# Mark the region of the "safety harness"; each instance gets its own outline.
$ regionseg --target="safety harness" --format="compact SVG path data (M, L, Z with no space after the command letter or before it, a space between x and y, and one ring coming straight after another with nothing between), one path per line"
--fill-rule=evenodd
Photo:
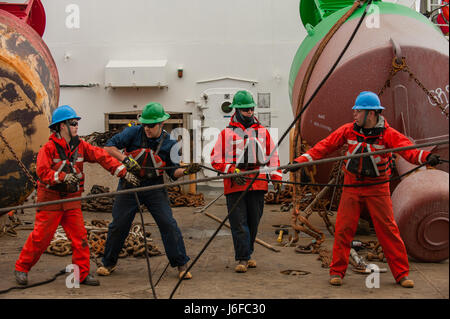
M169 134L165 131L163 131L159 142L155 150L150 147L144 131L142 135L140 148L127 154L132 156L139 164L142 168L139 174L141 178L148 179L153 179L163 175L163 170L158 169L166 166L166 163L162 160L160 156L158 155L165 140Z
M255 136L250 136L245 132L241 129L231 125L226 128L232 129L234 133L243 139L244 146L243 149L243 153L239 154L241 155L235 159L236 167L242 170L253 170L258 168L258 167L266 165L266 158L263 147L260 142L259 139L258 129L251 130L251 132L255 132Z
M369 177L373 178L385 175L390 176L393 167L392 154L389 153L383 156L378 155L374 156L369 156L347 160L345 166L348 171L357 175L360 180L364 177ZM377 151L386 148L380 141L382 138L385 130L384 119L381 115L376 127L369 129L362 128L355 123L353 130L356 136L356 140L347 140L349 147L347 155L351 155Z
M71 156L67 157L66 153L62 146L53 140L52 140L54 144L62 162L57 172L73 173L81 180L82 172L77 172L75 164L77 160L78 156L78 149L80 142L79 138L72 138L69 145L73 151ZM56 191L63 193L74 193L80 190L80 183L74 184L61 183L54 186L47 185L48 189Z

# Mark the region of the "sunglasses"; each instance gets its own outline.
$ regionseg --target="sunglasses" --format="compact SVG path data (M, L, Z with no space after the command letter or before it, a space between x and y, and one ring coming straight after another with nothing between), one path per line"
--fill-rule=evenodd
M241 108L242 113L243 112L247 112L251 111L254 112L254 107L249 107L251 108Z
M149 128L153 128L159 124L160 123L153 123L151 124L143 124L143 126Z
M68 123L70 124L69 125L73 127L79 126L78 125L78 121L72 121Z

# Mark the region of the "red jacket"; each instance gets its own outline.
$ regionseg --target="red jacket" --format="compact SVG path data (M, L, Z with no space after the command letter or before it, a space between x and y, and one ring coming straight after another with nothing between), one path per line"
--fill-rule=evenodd
M381 115L379 121L375 128L369 130L365 129L363 130L354 123L349 123L342 126L318 143L306 153L295 159L296 162L304 162L318 160L335 151L345 144L348 144L348 155L377 151L385 149L403 147L413 145L411 141L405 136L390 126ZM371 183L388 179L391 174L392 153L385 153L380 155L358 158L345 161L343 169L345 173L344 180L344 184L362 184ZM363 195L390 195L389 183L382 184L363 187L344 187L344 191L356 193ZM416 165L425 163L426 159L430 152L422 150L411 149L398 153L409 162Z
M224 173L233 173L237 165L241 171L257 169L260 167L276 167L280 166L278 151L274 152L269 161L268 157L275 147L268 130L257 121L250 127L245 129L243 125L234 120L234 114L229 122L229 126L221 132L211 154L211 163L214 168ZM225 195L235 192L244 191L252 179L248 179L246 185L238 185L229 178L223 179ZM256 180L249 190L268 190L268 181ZM275 170L270 173L270 179L281 181L282 177L281 170ZM259 174L258 178L267 179L266 173ZM256 174L250 174L245 177L254 177ZM241 165L249 167L240 169ZM262 164L267 163L267 165Z
M49 140L40 150L38 154L36 171L38 177L37 198L37 202L43 202L76 197L80 197L84 189L84 181L83 164L85 161L93 163L97 162L112 174L119 177L123 177L126 173L126 168L116 159L112 157L103 149L92 145L80 139L78 147L71 151L68 144L64 138L60 138L56 134L52 134L49 138ZM80 179L78 190L72 193L67 193L50 189L56 186L62 184L67 173L63 171L65 165L69 165L67 162L72 158L75 164L72 170ZM61 204L50 205L38 207L38 210L65 210L81 208L81 201L74 201ZM55 143L60 146L65 155L65 159L61 158L60 154Z

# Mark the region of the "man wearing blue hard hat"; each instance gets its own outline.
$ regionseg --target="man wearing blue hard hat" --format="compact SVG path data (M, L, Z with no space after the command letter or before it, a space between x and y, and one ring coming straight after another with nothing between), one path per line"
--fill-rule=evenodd
M52 120L49 126L52 132L48 142L40 150L37 157L36 172L39 179L37 189L37 202L45 202L63 199L80 197L83 191L84 181L83 162L98 163L113 175L124 178L131 183L138 184L137 178L127 171L125 166L107 153L104 149L93 146L78 137L78 123L81 118L76 113L70 106L64 105L55 109L52 115ZM28 281L28 272L37 262L50 243L58 226L61 225L72 243L72 263L79 267L79 283L89 285L98 286L100 282L90 274L90 255L87 234L84 224L80 201L73 201L64 203L47 205L38 207L35 218L34 228L27 240L15 265L15 273L16 281L21 285L26 285Z
M358 187L344 187L339 206L335 226L335 238L333 248L333 257L330 266L330 284L340 286L348 265L351 243L355 234L362 209L366 208L369 212L379 241L396 282L406 288L414 288L414 282L408 278L409 272L409 264L405 246L401 238L398 227L394 219L389 187L389 183L385 182L377 185L362 185ZM363 91L357 96L353 109L354 122L345 124L339 128L294 161L299 163L318 160L341 148L344 144L348 144L348 155L413 145L409 139L389 125L381 113L384 109L377 94L367 91ZM372 184L387 180L391 177L392 157L391 153L349 159L344 162L344 184ZM423 150L412 149L397 153L414 165L426 163L432 166L439 164L439 156ZM292 168L285 171L295 171L299 168Z

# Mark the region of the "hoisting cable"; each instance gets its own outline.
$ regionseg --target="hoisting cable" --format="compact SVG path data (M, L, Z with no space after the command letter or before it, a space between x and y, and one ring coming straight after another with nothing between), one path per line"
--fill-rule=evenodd
M355 12L356 8L362 5L360 0L358 5L356 0L353 5L333 26L326 35L319 45L311 60L302 83L298 100L298 104L296 109L297 113L306 95L306 90L315 65L330 40L337 31L354 12ZM328 73L317 88L321 88L325 82L337 66L353 40L363 21L373 0L369 0L361 17L358 23L338 58ZM305 110L309 105L310 99L299 113L298 120L298 124L295 130L294 139L294 155L297 156L297 150L299 139L301 144L301 117ZM295 186L293 189L293 195L295 199L297 190ZM297 174L293 174L296 181L300 181ZM313 96L319 91L316 89L313 94Z
M237 207L237 206L243 198L247 193L255 181L258 174L255 174L255 175L252 180L236 201L231 209L227 215L220 224L219 226L201 250L199 254L197 255L193 261L188 267L181 278L180 277L176 285L172 291L169 297L171 300L176 291L179 286L184 279L185 276L189 271L195 264L218 233L228 219L229 217Z
M168 268L170 264L170 263L171 262L167 263L164 269L160 275L160 276L155 284L155 288L156 287L161 279Z
M152 185L143 187L133 188L118 191L106 193L93 194L80 197L76 197L63 199L16 206L12 206L4 208L0 208L0 216L12 210L26 209L54 204L58 204L76 201L85 200L103 197L110 197L137 192L159 189L191 184L219 180L239 176L244 176L259 173L269 173L276 170L290 168L300 168L306 166L321 164L343 160L376 155L392 152L403 151L413 149L446 144L450 144L448 139L446 140L406 146L397 148L387 149L371 152L362 153L323 159L310 162L296 163L275 167L269 167L261 169L246 171L242 171L238 173L227 174L199 179L174 182L164 184Z
M14 289L26 289L42 285L49 283L55 280L56 280L57 277L62 275L66 273L66 272L65 268L54 275L53 278L43 281L34 283L29 285L23 286L14 286L4 290L0 290L0 294L3 294L8 292Z
M250 171L246 172L245 172L238 174L230 174L223 176L220 178L214 178L202 179L204 180L202 181L214 180L224 178L226 178L238 175L247 175L253 173ZM193 183L201 182L202 180L195 180L193 181L177 183L172 183L172 185L181 185ZM322 86L320 85L316 91L310 99L310 101L306 104L304 109L302 110L304 111L309 103L315 95L320 87ZM287 130L278 144L278 146L287 134L288 134L289 130ZM83 198L77 198L75 199L69 199L64 201L70 201L79 200ZM298 116L290 127L291 129L300 116ZM295 166L308 166L306 165L300 165L292 164L294 165L289 165L284 167ZM91 194L91 198L96 197L108 197L103 194L100 194L104 196L92 196ZM253 179L250 185L248 186L251 186L256 179ZM167 187L170 185L162 185L162 187ZM43 203L45 204L37 205L40 206L45 205L48 203ZM114 194L111 193L110 195L116 195L118 192ZM298 163L301 164L310 164L308 163ZM415 147L411 147L411 148L415 148L418 146L413 146ZM371 154L367 154L367 156L369 155L373 155ZM323 81L321 84L325 83ZM255 175L255 177L257 176L259 175ZM299 114L300 115L304 112ZM141 190L138 191L142 191L142 188ZM245 195L245 192L244 194L241 195ZM136 192L136 190L133 191ZM367 12L367 7L366 10ZM277 149L276 147L275 150ZM214 234L213 237L215 236ZM211 240L213 239L212 237Z
M278 150L279 146L284 139L288 134L297 121L308 107L318 92L329 77L332 73L343 56L348 48L366 15L369 7L373 0L369 0L364 12L357 26L351 36L344 49L341 53L338 59L335 63L332 68L321 82L309 99L301 111L292 122L289 127L284 133L268 157L270 160L275 152ZM256 172L254 177L251 181L248 186L238 199L218 228L205 245L204 247L191 264L188 268L189 271L192 267L215 237L221 228L237 206L241 200L246 194L255 181L258 175ZM171 300L176 290L179 286L183 278L180 278L177 284L173 290L169 298ZM186 270L185 274L188 272Z
M391 178L375 182L370 183L352 184L335 184L313 183L299 182L283 181L275 180L268 178L257 178L256 180L262 181L273 182L278 182L283 184L294 185L311 186L315 186L326 187L324 186L333 187L354 187L354 188L371 186L378 185L394 181L402 178L406 176L423 167L429 163L427 162L417 166L410 170L400 175L391 177ZM448 160L439 160L443 162L448 162ZM250 179L252 177L242 177L246 179ZM209 168L210 170L219 172L219 171Z
M216 180L240 175L244 176L250 174L259 172L262 170L255 170L251 171L244 171L238 174L227 174L220 176L194 180L155 185L144 187L140 189L129 189L108 193L104 193L84 196L84 197L71 198L62 200L51 201L25 205L5 208L0 208L0 216L12 210L22 209L54 204L88 199L102 197L112 197L120 194L135 193L141 191L163 188L168 187ZM341 161L347 158L357 158L386 153L424 147L441 145L450 143L448 139L443 141L440 141L408 146L392 149L380 150L380 151L342 156L335 158L330 158L309 162L291 164L278 167L264 169L264 171L270 172L270 171L292 167L300 168L321 163L326 163L336 161ZM45 284L54 281L59 276L65 273L66 271L62 270L53 277L52 279L25 286L15 286L5 290L0 291L0 294L8 292L14 289L25 289ZM157 286L160 280L167 269L169 264L168 263L160 276L155 286ZM441 159L442 162L448 163L449 161L445 159ZM412 170L418 169L417 167Z
M304 107L281 137L276 146L272 151L269 157L270 158L295 124L309 105L320 89L336 67L339 61L347 49L353 39L367 12L369 7L373 0L369 0L364 12L356 28L338 59L331 69L313 93ZM91 199L99 197L106 197L115 196L121 194L126 194L137 191L134 189L127 189L114 192L88 195L84 197L71 198L60 200L10 207L0 209L0 214L3 212L15 209L22 209L43 206L50 204L62 203L85 199ZM176 186L210 181L227 178L239 175L247 175L259 172L259 170L253 170L251 171L241 172L237 174L228 174L217 177L211 177L202 179L169 183L143 187L138 191L144 191ZM349 158L356 158L378 154L382 154L398 150L404 150L416 148L443 144L448 143L448 140L435 143L427 143L419 145L400 148L360 154L356 154L346 157L340 157L335 160L339 160ZM290 167L295 167L308 166L308 163L298 163L277 167L279 168L268 168L264 170L268 172L273 170L282 169ZM324 159L320 162L330 162L334 159Z
M147 237L145 229L142 208L138 197L137 192L134 192L135 197L139 210L142 226L143 235L144 239L145 250L145 254L147 266L149 281L152 291L155 300L156 298L157 300L156 290L155 292L155 287L153 284L151 271L150 260L148 253L148 248Z

